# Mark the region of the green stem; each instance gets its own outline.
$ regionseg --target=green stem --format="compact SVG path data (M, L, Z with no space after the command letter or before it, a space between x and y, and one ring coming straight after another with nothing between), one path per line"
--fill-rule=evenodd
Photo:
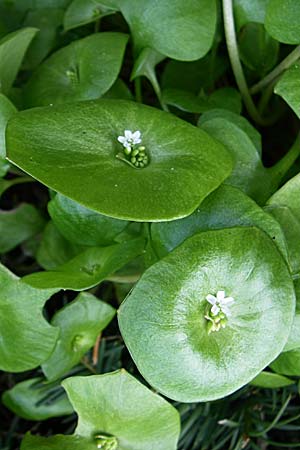
M272 168L268 169L274 188L277 188L284 176L298 158L300 154L300 133L296 139L292 146L289 150L280 161L278 161Z
M299 45L279 64L267 75L261 80L250 88L250 92L251 94L255 94L260 91L269 84L276 80L281 74L297 61L300 57L300 45Z
M142 95L141 81L141 77L136 77L134 81L135 93L136 100L138 103L142 103L143 102Z
M236 82L240 91L247 110L249 114L255 122L262 125L266 125L268 122L261 118L251 97L244 74L239 55L234 22L233 7L232 0L223 0L223 7L224 25L226 41L229 57Z

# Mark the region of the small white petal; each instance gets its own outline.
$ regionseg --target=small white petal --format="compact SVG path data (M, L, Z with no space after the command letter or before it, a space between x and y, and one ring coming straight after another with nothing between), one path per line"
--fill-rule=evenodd
M118 138L117 138L120 143L124 144L124 143L126 140L127 139L123 136L118 136Z
M211 313L214 315L216 315L220 312L220 308L215 304L214 304L211 309Z
M131 140L133 136L131 131L129 130L125 130L124 133L125 137L127 140Z
M220 302L220 303L222 306L225 305L229 306L233 304L234 303L235 303L234 299L231 297L227 297L225 298L221 301Z
M227 316L231 316L231 314L230 309L226 306L222 306L221 309L223 313Z
M137 131L133 133L132 132L132 137L135 141L135 139L140 139L141 135L141 133L139 130Z
M218 291L217 294L217 299L220 303L225 297L225 291Z
M208 294L206 298L206 299L211 305L215 305L217 301L216 297L210 294Z

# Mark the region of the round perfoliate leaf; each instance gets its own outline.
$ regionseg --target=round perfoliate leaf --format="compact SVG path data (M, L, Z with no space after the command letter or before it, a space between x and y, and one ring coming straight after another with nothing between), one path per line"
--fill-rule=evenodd
M75 434L71 436L55 436L48 438L43 438L26 435L21 447L22 450L58 450L65 449L92 450L98 448L117 450L153 450L176 450L180 430L179 415L175 408L156 394L152 392L124 370L102 375L83 377L73 377L67 379L62 383L79 418Z
M53 352L48 360L42 366L43 372L49 380L54 380L63 375L80 361L84 354L95 344L97 337L100 333L108 324L116 313L115 309L108 304L98 299L91 294L83 292L73 301L57 312L50 323L60 329L60 334Z
M189 215L209 193L216 189L231 172L232 159L223 146L201 130L168 113L146 106L123 100L100 100L45 108L37 108L19 113L9 121L7 131L7 149L10 160L43 183L86 207L112 217L140 221L158 221L175 219ZM125 130L133 132L140 131L141 135L134 151L142 153L137 158L147 158L147 163L137 168L128 160L129 156L125 152L133 152L133 148L126 149L117 137L124 138Z
M280 353L288 337L293 319L295 304L295 297L292 280L285 262L270 238L257 228L232 228L223 230L203 232L188 239L170 254L147 270L119 309L119 324L123 338L138 368L147 381L157 390L167 396L178 401L189 402L213 400L229 394L249 382Z
M122 62L128 37L127 35L120 33L106 32L104 33L97 33L76 41L65 47L57 51L38 68L26 86L24 92L24 100L27 107L39 106L79 101L99 98L111 87L118 77Z

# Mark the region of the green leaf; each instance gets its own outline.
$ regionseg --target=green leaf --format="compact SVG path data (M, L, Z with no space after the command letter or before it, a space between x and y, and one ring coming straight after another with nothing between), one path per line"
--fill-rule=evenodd
M96 21L102 17L106 12L106 8L103 8L101 0L73 0L68 7L65 13L64 18L64 29L67 31L86 24Z
M72 414L73 409L65 393L61 393L60 397L56 397L59 389L57 386L49 384L43 384L43 378L33 378L16 384L13 388L3 392L2 399L3 404L18 416L28 420L46 420L53 417L57 417ZM50 398L55 395L55 398Z
M42 366L43 371L47 378L52 381L62 376L78 363L87 351L95 344L97 337L112 319L116 311L109 304L105 303L88 293L80 293L75 300L68 304L56 313L51 321L52 325L60 329L60 334L53 352L48 360Z
M122 79L118 78L116 81L108 91L102 96L103 98L116 99L133 100L133 96L130 90L126 84Z
M210 109L219 108L223 108L233 113L240 114L242 107L241 96L239 92L235 88L229 87L226 87L215 90L209 97Z
M43 316L42 310L46 301L52 294L54 290L39 290L25 284L1 264L0 269L0 283L1 287L0 296L0 369L5 371L14 372L21 372L32 369L38 366L48 358L54 347L58 333L57 329L49 325Z
M7 152L12 162L48 186L90 209L115 218L139 221L152 221L167 220L183 217L191 213L208 194L218 187L231 171L231 158L223 147L203 131L169 114L150 107L122 100L100 100L96 102L89 102L35 109L19 113L10 120L7 127ZM134 131L139 130L150 161L146 167L137 169L116 157L123 153L123 146L116 140L126 129Z
M71 289L77 291L85 290L95 286L139 255L143 252L144 244L144 239L141 238L130 241L105 247L93 247L86 250L76 256L68 262L49 271L34 273L23 278L23 282L37 288L42 289L52 288L56 290L65 289Z
M251 385L262 388L267 388L274 389L283 387L291 385L295 383L295 381L281 375L275 373L263 371L251 381Z
M16 109L9 99L2 94L0 94L0 157L1 161L5 158L6 154L5 135L5 131L8 120L11 118L16 111ZM5 175L5 171L3 174L1 170L1 175ZM6 165L8 166L7 162Z
M76 41L61 49L52 55L38 68L27 84L24 91L24 99L25 103L28 107L64 103L100 98L113 84L117 78L121 67L128 36L121 33L104 32L106 33L97 33Z
M287 340L294 316L295 298L292 279L285 263L271 239L263 232L255 228L233 228L200 233L188 239L170 254L147 270L119 309L119 326L126 345L142 375L154 388L168 397L183 402L193 402L213 400L232 393L250 381L279 354ZM219 290L224 290L226 295L234 298L235 302L231 307L226 327L211 333L211 322L205 318L211 307L206 298L207 294L216 295Z
M219 229L237 226L256 226L266 233L274 242L284 257L287 258L287 251L283 234L279 224L268 214L261 209L256 203L237 188L230 186L222 185L208 197L204 201L194 212L193 214L183 219L172 221L155 223L151 224L151 237L157 254L162 257L182 243L187 238L201 231L207 231L213 229Z
M119 4L120 9L131 29L135 45L139 52L142 48L149 47L154 49L158 52L171 58L185 61L195 60L204 56L208 52L212 45L216 26L217 15L216 0L186 0L183 5L182 0L173 0L171 6L169 0L163 0L153 3L153 0L121 0ZM180 32L180 45L178 45L179 34Z
M262 77L274 67L278 59L279 47L279 43L268 34L262 24L254 23L249 23L241 30L238 41L239 47L239 54L242 61L247 68L253 71L258 75Z
M48 205L48 211L54 223L63 236L70 241L80 245L93 246L101 246L113 243L115 237L123 231L129 222L115 219L105 216L84 207L65 196L58 193Z
M25 28L9 34L0 40L0 93L8 94L18 72L27 49L38 30L35 28Z
M300 348L300 278L296 278L294 281L294 285L296 296L296 309L292 326L290 334L287 342L283 350L284 351L288 351L298 349Z
M55 226L51 220L46 226L43 233L42 238L37 250L36 257L37 261L41 267L47 270L51 270L67 262L83 251L85 247L75 244L67 240L58 230Z
M234 0L234 13L236 24L238 30L244 25L250 22L254 22L263 24L265 20L266 10L267 4L269 0Z
M11 250L27 239L41 232L45 225L45 220L37 209L33 206L29 204L22 204L15 209L7 211L0 210L0 253L5 253Z
M300 376L300 348L286 352L282 353L279 356L271 365L272 370L280 374L291 376Z
M297 0L269 0L267 7L265 25L268 32L271 36L281 42L288 44L300 44L300 29L299 25L300 9L300 2Z
M54 436L47 439L27 434L21 446L21 450L74 450L94 450L100 447L100 438L96 439L99 435L115 438L115 446L109 447L102 442L105 448L124 450L176 450L180 430L179 415L176 409L156 394L152 392L124 370L102 375L83 377L73 377L67 379L62 383L79 418L75 434L71 436Z
M59 28L62 27L64 11L61 7L55 7L55 3L49 2L47 8L47 3L43 1L40 8L28 9L23 24L27 26L35 27L39 29L39 31L31 45L26 57L25 64L26 68L31 70L36 68L40 64L53 48L57 45Z
M279 223L285 235L289 257L289 262L293 273L300 273L300 206L299 202L300 186L300 173L290 180L274 194L272 196L268 201L266 211L272 214Z
M285 100L299 118L300 118L300 61L291 67L285 72L276 85L274 89L274 92Z
M157 96L160 98L161 94L160 86L157 79L155 69L156 65L162 61L165 57L161 54L154 50L150 48L146 47L140 53L135 62L131 75L131 80L133 80L140 76L144 76L150 81Z
M262 205L272 193L272 188L271 179L268 174L262 163L260 156L249 137L239 126L225 118L212 116L207 119L204 114L200 119L199 126L217 140L224 145L231 154L235 161L235 165L231 175L226 181L226 183L239 188Z

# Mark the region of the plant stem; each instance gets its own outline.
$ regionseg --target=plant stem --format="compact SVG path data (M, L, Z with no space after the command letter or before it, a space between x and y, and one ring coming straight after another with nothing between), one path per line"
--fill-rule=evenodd
M279 64L267 75L261 80L250 88L250 94L254 94L258 92L277 78L300 58L300 45L298 45L286 58L282 60L280 64Z
M134 81L135 93L136 100L138 103L142 103L143 102L142 97L141 81L141 77L136 77Z
M289 150L283 157L280 161L279 161L272 167L268 170L271 177L272 183L274 184L274 188L278 188L279 185L282 179L287 172L299 156L300 154L300 133L296 139L292 146Z
M262 125L266 125L266 121L261 118L251 97L244 74L242 66L240 61L236 36L234 20L232 0L223 0L223 7L224 25L226 42L230 61L235 78L237 84L240 91L247 110L252 119L256 122Z

